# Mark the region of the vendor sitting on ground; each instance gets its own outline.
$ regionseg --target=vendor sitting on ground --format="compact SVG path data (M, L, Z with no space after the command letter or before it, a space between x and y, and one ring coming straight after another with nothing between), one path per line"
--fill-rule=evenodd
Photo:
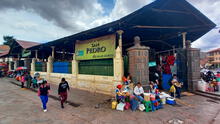
M181 89L182 85L178 80L176 75L174 73L173 78L171 82L173 86L174 85L176 92L177 98L180 98L181 94Z
M120 102L124 102L125 101L125 97L123 93L122 88L123 87L120 83L119 85L117 85L116 93L116 97L118 104Z
M140 82L138 82L134 89L134 94L138 99L140 102L144 101L144 91L142 86Z

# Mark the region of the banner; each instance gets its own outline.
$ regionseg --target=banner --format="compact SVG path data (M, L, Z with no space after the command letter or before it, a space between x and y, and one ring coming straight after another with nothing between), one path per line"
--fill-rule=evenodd
M27 57L31 55L31 51L27 50L23 50L22 53L22 57Z
M149 67L153 67L156 66L156 62L150 62L148 63Z
M112 58L114 57L115 49L115 35L108 35L106 36L105 36L88 40L82 41L77 41L75 45L76 60L84 60L99 59Z

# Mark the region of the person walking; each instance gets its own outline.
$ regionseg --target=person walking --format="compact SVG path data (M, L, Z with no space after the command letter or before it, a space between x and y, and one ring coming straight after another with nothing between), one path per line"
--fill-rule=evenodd
M37 80L35 76L32 80L33 86L33 88L38 88Z
M28 72L25 77L27 88L30 88L31 86L32 78L29 72Z
M23 75L20 76L21 88L24 88L25 78L25 76Z
M38 95L40 98L42 103L42 107L44 112L47 112L47 106L48 98L50 87L46 80L44 80L42 84L41 82L38 90Z
M68 83L65 79L66 78L62 78L58 88L58 95L60 96L61 102L61 108L64 108L64 102L66 102L67 98L67 91L71 90L70 89Z

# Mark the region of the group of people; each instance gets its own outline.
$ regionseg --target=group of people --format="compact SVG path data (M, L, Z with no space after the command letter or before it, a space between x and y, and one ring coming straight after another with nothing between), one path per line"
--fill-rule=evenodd
M29 88L31 87L32 83L35 84L32 86L36 86L37 85L32 82L35 80L33 79L32 81L32 78L29 72L17 72L15 76L16 80L21 82L21 89L22 87L23 89L26 82L26 87Z
M38 90L38 96L40 97L42 104L43 111L45 112L47 111L47 107L48 97L50 91L50 87L49 82L48 84L46 80L43 80L42 83L38 83L40 84ZM71 90L70 89L68 82L64 79L66 78L62 78L58 88L58 94L60 99L61 107L62 108L64 108L64 104L67 100L67 93L68 95L67 91Z
M205 91L212 92L219 92L220 90L218 82L220 82L220 73L219 71L215 73L207 69L203 69L202 71L201 69L201 81L202 79L205 83L206 82L207 87Z
M130 95L136 96L134 97L137 99L139 100L137 101L143 102L144 100L144 88L143 88L141 83L140 82L136 83L134 88L127 85L131 85L129 84L132 83L130 74L127 78L123 77L122 80L123 80L123 84L121 84L117 85L115 92L116 92L116 98L118 103L126 101L126 99L129 99ZM183 85L183 83L179 82L179 81L176 74L174 74L172 78L171 78L169 82L171 87L169 92L172 97L180 98L181 96L181 89ZM149 84L150 86L149 92L152 93L157 94L155 93L159 92L159 82L156 78L156 80L152 81L151 80ZM148 92L147 90L146 92Z
M26 88L31 88L32 85L34 89L35 88L38 88L38 95L40 98L42 104L42 108L44 112L47 112L47 106L49 93L51 92L51 88L49 83L45 80L39 77L41 76L37 75L34 75L33 79L28 71L27 73L18 73L16 76L16 80L20 81L21 83L21 88L24 88L26 82ZM70 89L68 82L64 79L66 78L62 78L60 83L59 84L58 89L58 93L60 100L61 108L64 108L64 104L67 100L68 93L67 93Z

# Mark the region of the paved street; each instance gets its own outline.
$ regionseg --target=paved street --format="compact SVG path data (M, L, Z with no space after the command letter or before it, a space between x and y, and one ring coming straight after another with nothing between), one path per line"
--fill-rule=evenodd
M65 105L65 109L61 109L58 101L51 98L49 98L48 108L48 112L44 113L41 109L41 105L40 100L35 92L26 89L22 89L16 85L9 82L8 79L0 79L0 124L88 124L116 124L120 123L133 124L137 123L140 124L165 124L174 119L180 120L184 122L184 124L218 124L220 121L220 105L218 101L210 100L210 99L198 96L187 96L183 97L177 106L173 106L165 105L164 109L153 112L148 113L142 112L131 112L130 110L123 112L119 112L115 110L110 110L110 103L102 104L99 109L94 108L95 104L90 106L80 105L79 107L75 107L70 105ZM78 100L71 97L70 101L74 102ZM81 98L81 103L83 99L86 100L86 98ZM85 95L80 97L86 97ZM84 101L85 103L88 101Z

